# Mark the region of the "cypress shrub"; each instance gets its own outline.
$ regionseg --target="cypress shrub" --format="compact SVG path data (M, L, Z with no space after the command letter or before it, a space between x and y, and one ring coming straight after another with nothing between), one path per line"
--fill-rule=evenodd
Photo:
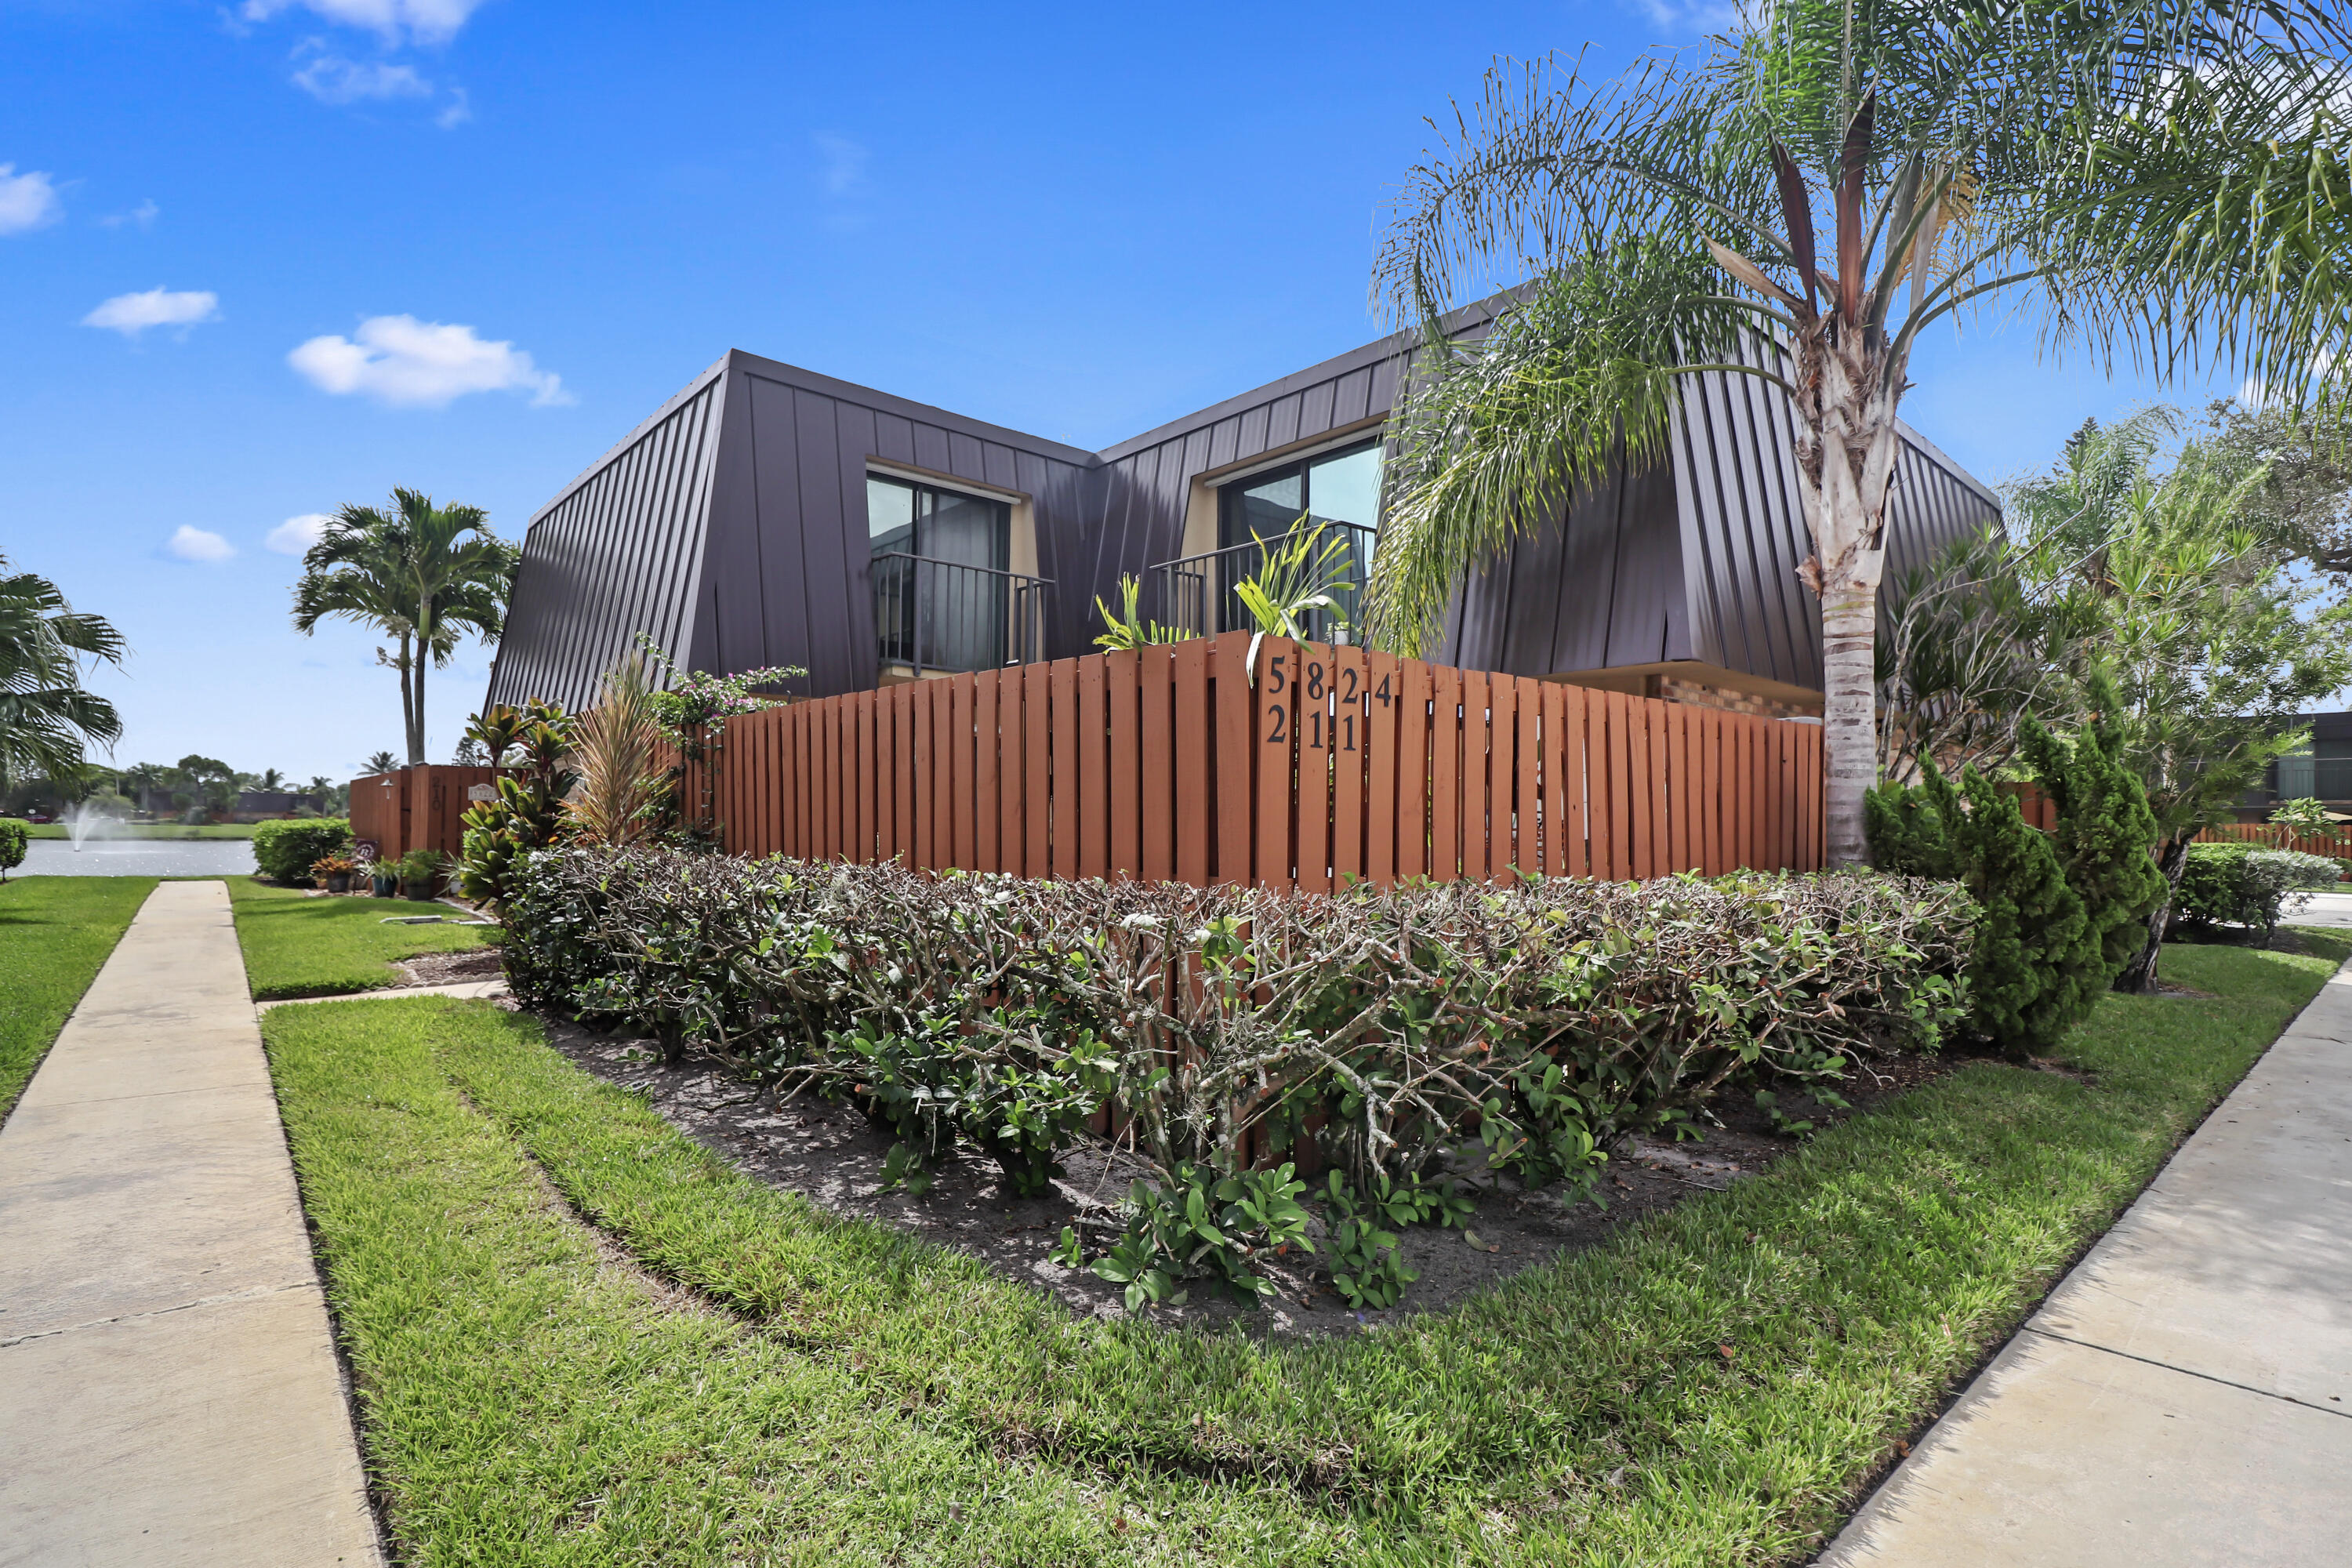
M2048 1051L2086 1012L2112 976L2081 896L2071 885L2051 837L2025 823L2016 799L1969 768L1958 788L1929 763L1918 789L1888 784L1873 790L1865 805L1874 852L1883 869L1917 875L1938 875L1963 882L1980 906L1967 970L1971 1027L2014 1058Z
M1889 874L1947 880L1961 880L1963 868L1956 862L1941 816L1927 791L1888 781L1872 788L1865 795L1866 829L1875 868Z
M2071 742L2028 718L2021 731L2021 749L2058 812L2054 847L2069 884L2081 898L2098 953L2097 963L2076 972L2084 1013L2147 942L2149 921L2170 891L2153 853L2159 831L2140 779L2122 762L2120 739L2105 721L2084 728Z

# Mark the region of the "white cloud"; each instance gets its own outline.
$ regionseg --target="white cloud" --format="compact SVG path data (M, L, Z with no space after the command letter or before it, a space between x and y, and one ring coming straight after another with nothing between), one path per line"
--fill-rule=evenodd
M470 326L423 322L404 314L363 320L352 340L340 335L317 336L299 345L288 356L292 368L322 390L337 395L363 394L391 405L438 407L469 393L528 389L534 406L572 403L557 374L536 368L530 354L504 341L484 342Z
M210 291L169 291L160 287L147 291L126 293L107 300L83 318L80 324L116 331L133 340L149 328L162 326L184 328L218 317L217 296Z
M266 547L275 552L290 555L300 555L320 540L326 525L332 521L329 514L310 513L289 518L269 532L265 541Z
M822 159L821 181L826 195L838 197L851 195L862 184L865 168L869 156L868 150L858 142L835 134L820 132L814 139Z
M2248 408L2260 409L2274 401L2267 380L2258 376L2250 376L2242 381L2237 394L2237 400ZM2323 391L2335 375L2338 356L2334 349L2322 347L2314 353L2312 363L2312 378L2315 392ZM2278 400L2283 407L2286 401L2282 398Z
M247 0L240 14L250 21L265 20L297 5L333 23L373 30L391 42L404 37L424 44L444 41L457 33L484 0Z
M450 88L450 101L435 116L435 125L447 131L472 120L467 94L462 87Z
M1741 0L1636 0L1637 8L1656 26L1672 30L1678 39L1693 34L1711 36L1727 33L1743 25L1745 7Z
M14 163L0 163L0 235L32 230L58 221L62 210L50 174L34 171L16 175Z
M321 102L340 106L364 100L433 96L435 89L410 67L379 62L359 63L331 54L320 54L296 72L291 80Z
M180 526L164 546L172 555L184 561L209 563L216 563L230 559L236 552L233 547L219 534L184 524Z
M97 221L102 226L112 228L130 225L143 230L151 228L160 214L160 206L152 199L146 199L129 212L100 216Z

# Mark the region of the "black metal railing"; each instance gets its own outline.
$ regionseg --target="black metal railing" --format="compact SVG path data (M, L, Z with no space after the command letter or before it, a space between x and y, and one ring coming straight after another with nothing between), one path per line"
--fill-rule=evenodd
M1227 630L1259 629L1235 588L1263 572L1268 554L1295 541L1296 534L1270 540L1257 540L1155 565L1146 574L1142 609L1146 616L1198 637ZM1370 527L1330 521L1313 523L1324 539L1343 541L1344 547L1328 563L1332 576L1347 584L1331 591L1332 607L1309 610L1300 616L1299 631L1306 640L1319 642L1361 640L1361 607L1370 573L1377 531Z
M1053 581L1022 574L897 552L874 555L871 565L875 617L881 664L887 671L897 666L919 676L929 670L976 670L1032 662L1043 658Z

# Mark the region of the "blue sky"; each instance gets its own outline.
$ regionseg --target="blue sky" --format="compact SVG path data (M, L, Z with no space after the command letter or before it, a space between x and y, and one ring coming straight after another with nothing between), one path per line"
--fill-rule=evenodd
M1454 98L1474 94L1494 57L1586 49L1601 63L1698 39L1721 17L1674 4L1016 6L531 4L530 0L0 0L0 550L122 627L135 651L127 671L97 679L128 718L120 763L203 752L245 768L348 776L369 751L400 747L397 689L356 629L301 638L287 626L294 520L409 486L485 507L505 533L721 352L737 346L1019 428L1096 447L1369 340L1368 274L1385 199ZM2159 395L2150 384L2038 361L2030 332L1989 320L1920 353L1906 416L1988 481L2044 465L2074 426ZM485 688L488 654L473 648L432 679L431 752L444 757ZM2190 404L2231 383L2220 376L2170 393Z

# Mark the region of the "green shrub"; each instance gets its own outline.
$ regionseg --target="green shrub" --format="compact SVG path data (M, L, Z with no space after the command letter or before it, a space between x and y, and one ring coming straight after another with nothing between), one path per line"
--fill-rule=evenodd
M1875 857L1890 870L1948 867L1981 907L1967 965L1970 1026L2014 1057L2047 1050L2084 1015L2113 977L2101 939L2054 848L2052 837L2025 824L2016 798L1969 768L1957 790L1930 763L1917 790L1882 784L1866 798L1866 813ZM2095 850L2087 848L2081 864L2094 874L2105 870Z
M2074 969L2067 978L2073 994L2060 1004L2076 1017L2083 1016L2147 942L2150 921L2171 893L2153 852L2159 834L2142 781L2123 761L2120 740L2108 721L2095 722L2064 740L2028 717L2021 729L2021 747L2059 816L2053 844L2070 886L2082 900L2096 962Z
M311 879L310 867L320 859L346 852L353 842L348 820L339 818L275 819L257 825L251 842L257 872L283 885L307 884Z
M5 880L5 873L22 864L28 851L29 834L26 823L12 819L0 819L0 880Z
M2268 942L2282 914L2299 905L2310 891L2336 887L2341 865L2331 858L2263 848L2248 842L2191 843L2175 899L2174 920L2201 925L2227 923L2260 929Z
M1882 871L1894 875L1955 880L1963 876L1933 798L1925 788L1913 788L1890 781L1870 788L1865 796L1865 826L1874 863Z
M497 777L495 799L472 805L464 815L461 851L454 881L457 893L496 912L503 910L520 858L557 838L564 821L563 797L579 777L567 764L571 720L561 706L534 700L522 710L500 704L474 718L465 734L498 764L517 770Z
M889 1175L914 1185L959 1144L995 1157L1014 1191L1040 1191L1093 1114L1115 1107L1121 1147L1173 1193L1184 1170L1237 1177L1253 1145L1312 1149L1366 1192L1385 1193L1466 1153L1528 1183L1590 1186L1608 1141L1629 1128L1669 1126L1726 1083L1772 1075L1827 1083L1889 1039L1931 1045L1964 1005L1956 982L1972 908L1957 887L1874 876L1666 878L1640 885L1557 880L1354 889L1335 896L1159 883L1035 880L570 846L529 853L506 910L508 969L519 994L543 1005L652 1034L673 1058L695 1047L748 1074L858 1103L897 1139Z

